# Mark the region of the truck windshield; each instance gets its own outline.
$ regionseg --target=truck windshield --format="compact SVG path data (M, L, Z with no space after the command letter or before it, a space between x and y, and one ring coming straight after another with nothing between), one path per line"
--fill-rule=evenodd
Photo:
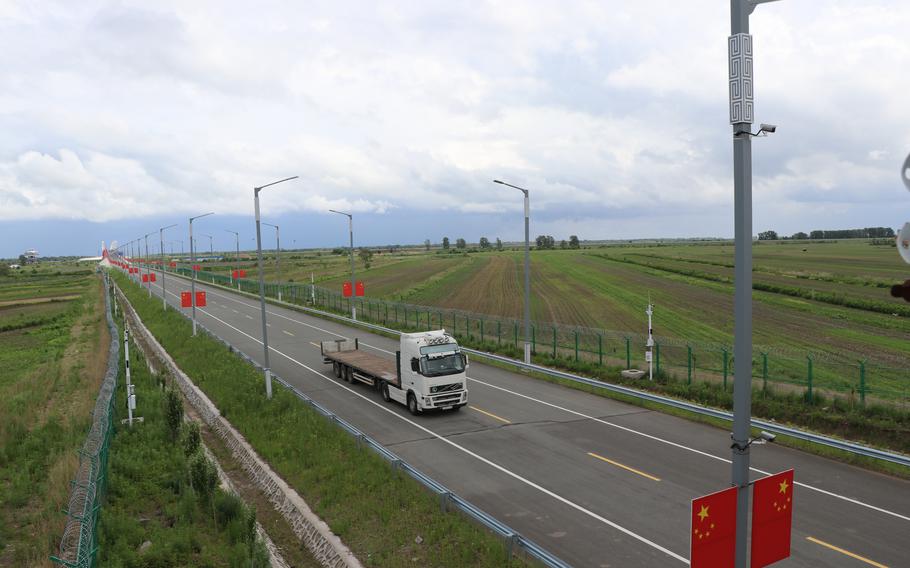
M462 373L465 369L465 362L464 357L460 352L430 359L426 356L421 357L420 362L421 374L428 377L441 376Z

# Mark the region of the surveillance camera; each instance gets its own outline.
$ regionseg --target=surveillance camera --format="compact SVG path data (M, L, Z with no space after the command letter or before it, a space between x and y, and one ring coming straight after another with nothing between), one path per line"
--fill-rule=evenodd
M766 124L762 123L760 126L760 132L774 133L776 130L777 126L772 124Z
M760 433L760 437L763 441L768 442L772 442L776 439L776 435L766 431L761 431Z

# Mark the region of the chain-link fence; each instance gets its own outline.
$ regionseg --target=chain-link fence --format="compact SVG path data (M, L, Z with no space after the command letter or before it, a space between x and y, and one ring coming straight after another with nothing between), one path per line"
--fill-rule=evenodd
M92 424L84 443L79 452L79 466L72 487L66 511L66 522L57 555L51 557L52 562L69 567L89 568L95 565L97 554L97 536L96 531L101 499L105 491L109 448L113 431L114 408L114 396L119 368L120 345L117 327L111 315L108 275L105 275L105 300L106 316L111 335L108 365L92 415Z
M765 390L802 394L809 401L820 394L835 395L865 406L868 399L885 404L904 407L910 406L910 368L899 361L854 359L847 355L821 351L812 353L782 348L757 348L752 355L753 380ZM388 300L345 297L340 293L309 284L283 283L265 283L265 296L301 305L309 305L340 314L350 314L353 301L360 319L406 331L444 328L467 346L518 356L524 341L523 320ZM534 361L538 363L648 370L646 351L647 336L642 334L534 321L531 326L530 339ZM716 383L732 391L733 379L733 345L655 336L651 369L656 379L694 384L702 382ZM200 270L196 275L200 281L232 287L241 291L259 294L258 280L233 278ZM191 278L192 271L181 267L173 270Z

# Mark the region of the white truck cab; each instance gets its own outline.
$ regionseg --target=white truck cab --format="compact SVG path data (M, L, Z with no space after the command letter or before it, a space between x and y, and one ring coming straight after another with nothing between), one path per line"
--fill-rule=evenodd
M407 405L412 414L416 414L425 409L458 409L467 404L466 372L468 365L467 355L463 352L455 339L442 330L401 334L400 350L397 354L397 370L399 377L399 387L389 385L388 392L390 398ZM387 396L384 388L383 397Z

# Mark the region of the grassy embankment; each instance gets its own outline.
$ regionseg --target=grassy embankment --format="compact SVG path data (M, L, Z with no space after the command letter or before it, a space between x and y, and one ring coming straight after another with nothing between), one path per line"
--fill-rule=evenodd
M217 487L215 469L199 447L198 427L182 421L182 405L178 392L164 390L159 378L151 375L139 350L134 347L131 351L131 373L137 399L136 415L145 420L131 427L117 423L110 453L107 495L99 520L99 564L106 567L156 566L269 567L267 552L255 534L255 513L237 497ZM125 416L126 397L124 366L122 361L115 405L119 419Z
M49 556L57 550L65 519L61 511L65 510L78 462L76 451L83 443L90 424L90 416L105 368L107 350L109 346L109 334L105 318L101 283L87 270L71 265L46 265L0 277L0 437L0 566L51 567Z
M236 355L225 351L223 345L203 334L193 338L188 321L173 310L162 312L160 302L149 299L118 273L115 277L148 327L180 366L215 403L223 414L289 484L299 492L313 509L367 566L506 566L505 546L499 539L457 514L440 512L438 499L405 475L392 470L384 460L362 448L345 433L282 388L276 389L272 401L267 401L262 392L261 375ZM509 564L524 565L517 559L511 559Z

